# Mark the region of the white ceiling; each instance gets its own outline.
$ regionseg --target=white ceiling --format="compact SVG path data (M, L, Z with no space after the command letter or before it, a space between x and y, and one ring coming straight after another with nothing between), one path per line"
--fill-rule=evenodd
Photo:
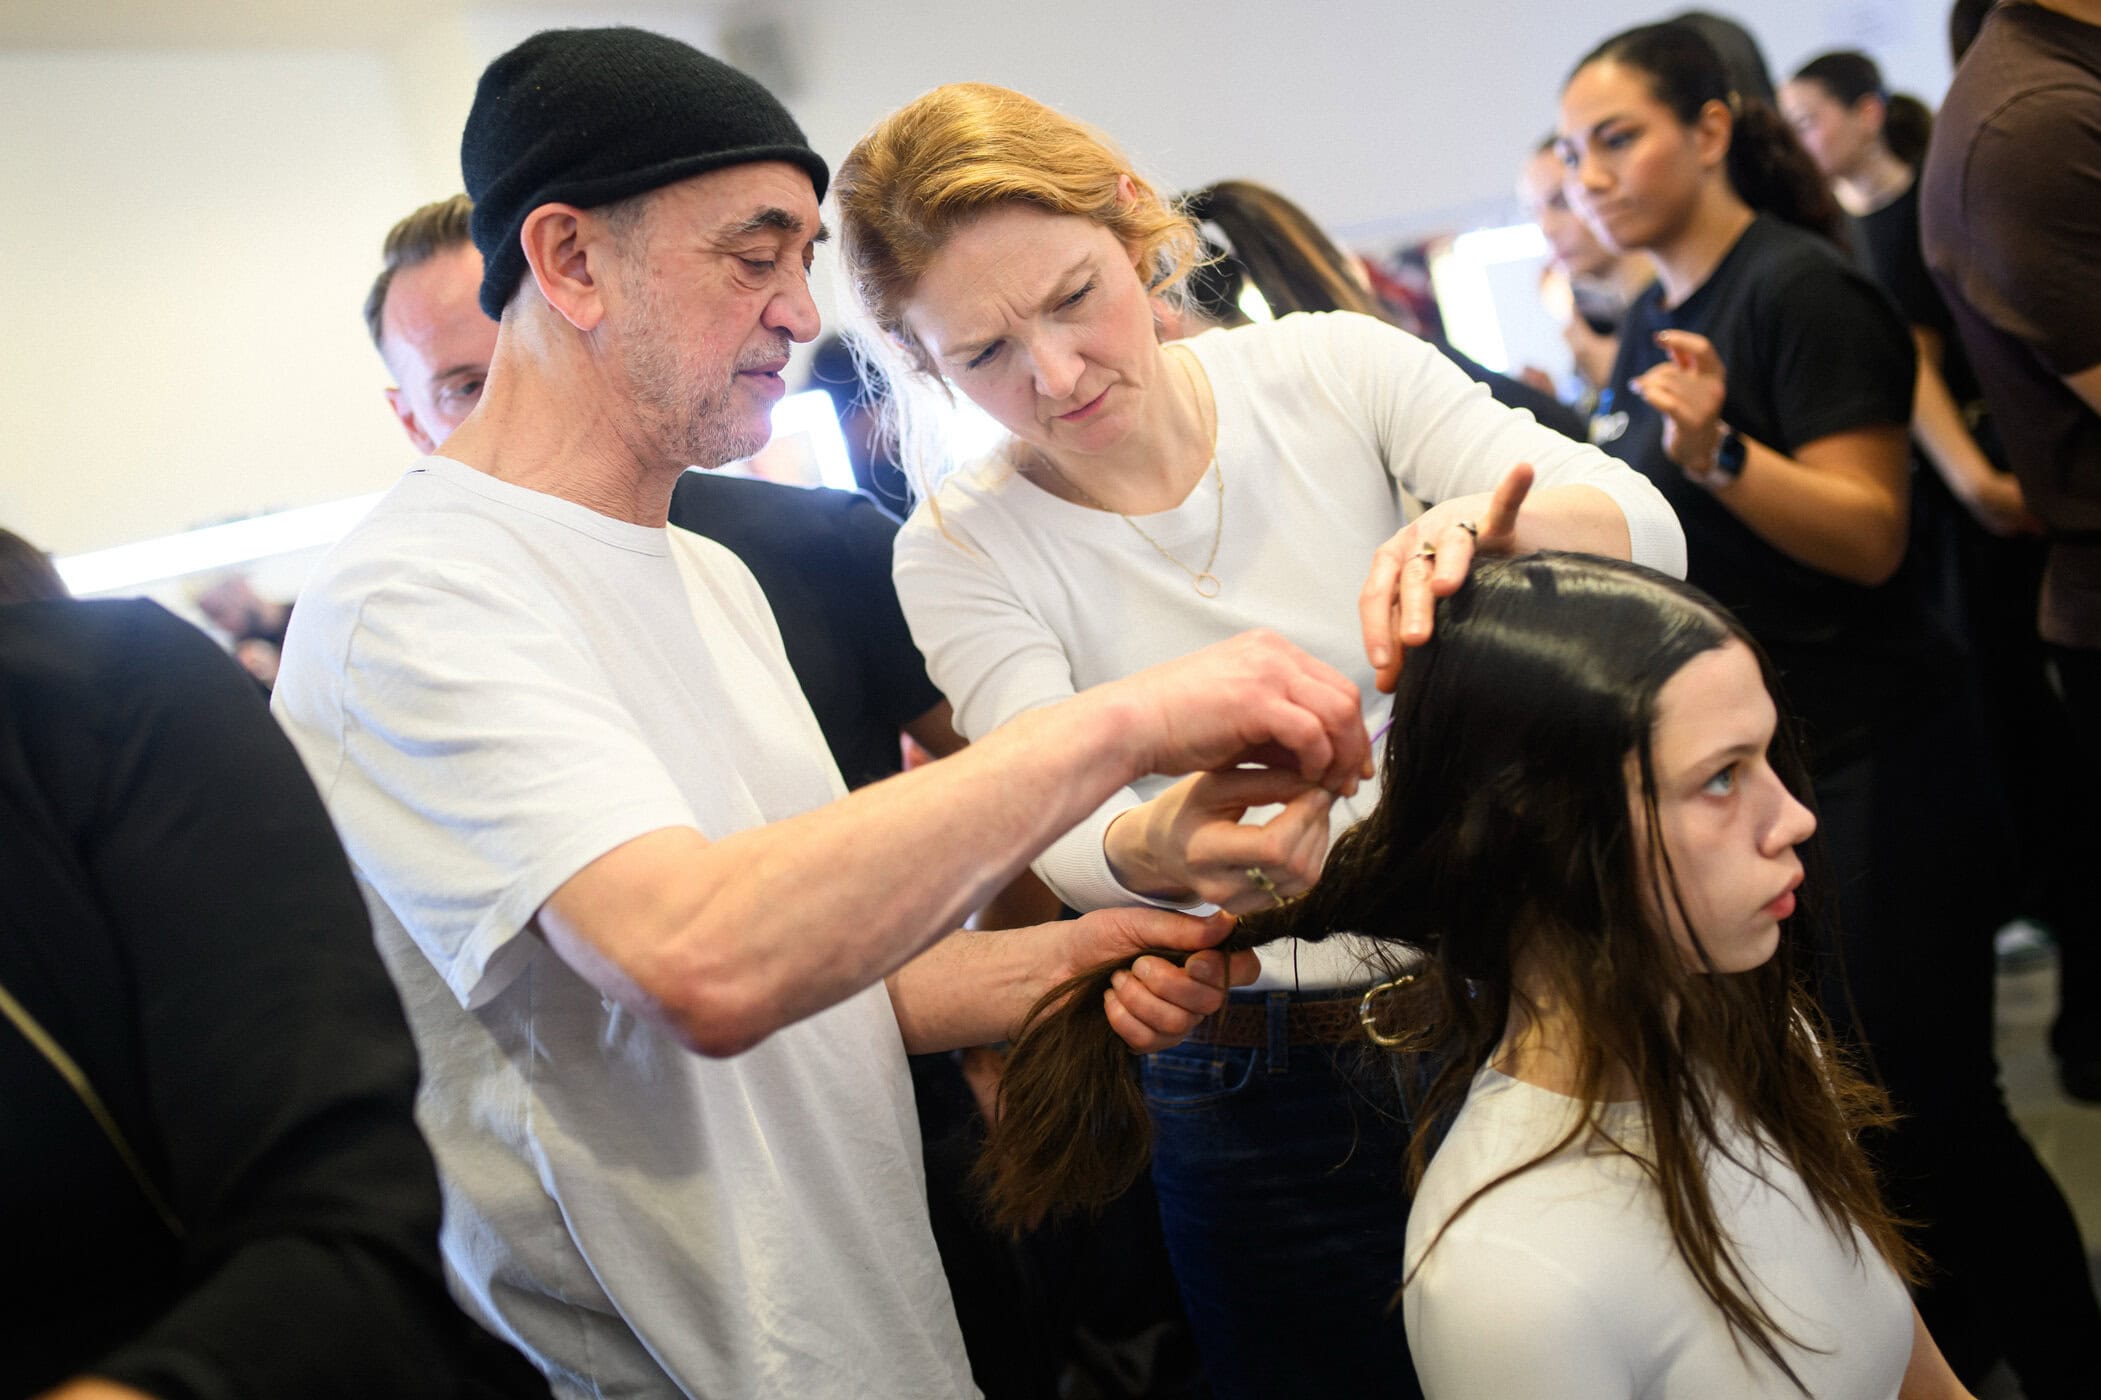
M470 0L67 0L0 0L0 48L308 48L385 47L404 31L436 19L495 8L511 11L559 10L570 13L623 8L611 0L498 0L495 6ZM702 13L722 8L716 0L696 0L687 7Z

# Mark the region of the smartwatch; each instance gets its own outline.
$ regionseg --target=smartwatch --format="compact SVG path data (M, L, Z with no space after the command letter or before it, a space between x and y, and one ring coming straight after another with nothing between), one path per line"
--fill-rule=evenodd
M1711 491L1720 491L1735 483L1740 477L1747 455L1747 442L1726 422L1720 425L1720 437L1711 465L1704 473L1687 473L1693 481Z

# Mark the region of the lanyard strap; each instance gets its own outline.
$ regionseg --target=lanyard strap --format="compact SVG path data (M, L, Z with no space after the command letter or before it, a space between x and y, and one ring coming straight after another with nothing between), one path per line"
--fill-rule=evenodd
M173 1208L151 1178L110 1112L79 1066L32 1015L0 983L0 1010L30 1044L66 1082L93 1118L171 1234L180 1241L187 1234Z

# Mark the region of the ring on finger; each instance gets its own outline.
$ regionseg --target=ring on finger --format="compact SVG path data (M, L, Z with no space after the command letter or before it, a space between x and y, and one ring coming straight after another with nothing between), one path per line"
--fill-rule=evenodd
M1412 557L1434 563L1437 557L1437 552L1434 544L1425 542Z
M1268 895L1277 906L1282 906L1285 901L1271 877L1259 866L1250 865L1244 872L1253 887Z
M1471 521L1457 521L1457 528L1465 531L1471 538L1478 540L1479 532L1477 524Z

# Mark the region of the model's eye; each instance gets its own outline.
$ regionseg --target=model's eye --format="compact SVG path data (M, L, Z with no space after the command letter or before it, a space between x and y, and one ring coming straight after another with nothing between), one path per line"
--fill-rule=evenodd
M740 258L739 260L748 270L761 277L768 276L772 273L776 265L775 260L765 259Z
M1061 302L1061 309L1068 309L1077 305L1087 297L1095 288L1095 283L1091 278L1087 283Z
M1607 149L1616 151L1626 149L1640 133L1630 130L1617 130L1602 138L1602 143Z
M1735 790L1738 765L1733 763L1711 776L1703 786L1702 791L1712 796L1728 796Z
M995 358L1002 342L994 342L981 350L966 363L966 369L974 370L986 366Z

